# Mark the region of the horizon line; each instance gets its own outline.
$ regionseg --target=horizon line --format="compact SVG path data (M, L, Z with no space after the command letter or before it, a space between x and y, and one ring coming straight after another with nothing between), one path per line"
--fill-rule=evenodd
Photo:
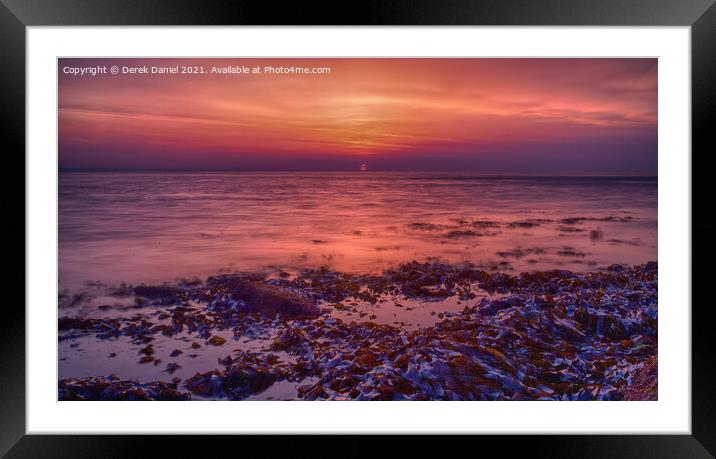
M59 167L57 172L115 172L119 173L146 172L203 172L226 173L265 172L354 172L363 174L380 173L410 172L415 173L473 173L488 176L544 176L548 177L563 176L598 177L602 176L617 177L658 177L658 173L622 172L557 172L553 173L543 172L493 171L467 170L436 170L402 169L389 170L385 169L376 169L364 171L357 169L217 169L185 168L170 169L164 168L75 168Z

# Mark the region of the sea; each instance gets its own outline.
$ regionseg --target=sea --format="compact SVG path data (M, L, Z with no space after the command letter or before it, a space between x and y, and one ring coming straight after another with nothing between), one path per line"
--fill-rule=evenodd
M333 270L356 273L377 273L410 261L426 262L469 263L487 270L514 273L525 271L560 269L583 271L603 269L613 264L635 265L657 260L657 177L633 176L532 176L482 175L475 173L391 172L141 172L63 171L59 172L59 289L70 291L92 283L115 284L153 284L185 279L201 279L226 272L263 272L290 275L301 269L325 266Z

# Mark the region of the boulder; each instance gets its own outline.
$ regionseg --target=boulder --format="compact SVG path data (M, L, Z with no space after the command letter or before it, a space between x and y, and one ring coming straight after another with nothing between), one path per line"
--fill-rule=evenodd
M233 279L227 286L234 300L243 302L242 309L246 312L276 313L284 317L315 317L320 314L320 310L316 304L309 299L294 292L270 285L260 281L241 279Z

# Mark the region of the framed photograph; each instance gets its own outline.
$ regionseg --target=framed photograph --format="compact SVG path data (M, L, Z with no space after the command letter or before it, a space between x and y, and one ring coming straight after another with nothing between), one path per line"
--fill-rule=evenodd
M716 11L712 1L548 2L382 2L340 13L319 4L273 7L250 3L2 1L4 132L9 141L4 228L12 253L26 268L10 274L12 298L3 321L2 450L9 457L126 456L148 442L185 456L190 434L482 434L485 442L504 443L496 434L523 435L514 444L519 454L602 457L712 457L716 448L710 331L713 315L702 293L712 277L714 218L694 205L709 202L704 159L714 147L707 123L714 100ZM340 439L356 455L370 454L365 438ZM226 435L215 444L233 445Z

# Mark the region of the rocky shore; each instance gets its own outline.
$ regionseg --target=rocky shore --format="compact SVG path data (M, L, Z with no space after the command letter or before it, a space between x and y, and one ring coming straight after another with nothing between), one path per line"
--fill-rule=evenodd
M110 307L103 308L104 317L73 315L73 307L62 309L58 325L61 343L105 342L136 359L135 365L159 369L165 378L146 381L110 374L59 379L59 400L243 400L262 395L279 386L288 388L275 399L318 400L655 400L657 395L658 273L656 262L632 267L617 265L583 274L560 270L514 274L487 272L469 264L411 263L378 275L359 275L316 269L270 275L242 273L212 277L206 280L157 286L123 286L112 289L111 296L126 299L126 312L113 315ZM212 368L179 378L182 367L206 348L219 353ZM408 326L400 315L421 312L432 321ZM60 304L75 304L82 299L63 297ZM444 311L436 313L437 305L450 304ZM116 350L106 358L118 358Z

